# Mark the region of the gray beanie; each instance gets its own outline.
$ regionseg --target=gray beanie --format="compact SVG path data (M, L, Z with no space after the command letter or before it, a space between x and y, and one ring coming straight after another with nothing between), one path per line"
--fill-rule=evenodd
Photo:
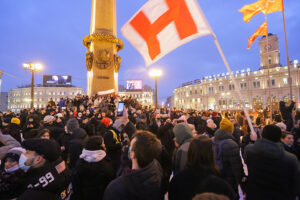
M176 125L173 129L174 134L177 142L179 145L183 144L185 140L190 139L193 137L192 129L191 128L188 124L184 123L180 123Z
M66 125L67 127L67 131L70 132L74 132L74 130L79 128L79 123L77 119L73 118L72 118L68 120Z

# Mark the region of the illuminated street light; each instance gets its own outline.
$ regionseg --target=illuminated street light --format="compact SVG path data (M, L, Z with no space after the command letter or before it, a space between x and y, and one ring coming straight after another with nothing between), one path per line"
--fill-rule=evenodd
M150 77L155 77L153 78L157 77L161 77L162 75L162 70L158 69L152 69L149 73Z
M25 70L30 70L31 71L32 70L40 72L41 71L43 67L42 64L38 63L24 63L23 66Z
M31 108L34 108L34 73L35 71L40 72L42 70L43 66L41 64L37 63L32 63L32 62L30 63L24 63L23 66L25 70L29 70L30 71L32 75L31 88L31 100L30 98L31 104Z
M157 110L158 106L157 93L157 79L162 76L163 73L162 70L158 69L152 69L151 71L150 69L149 76L154 78L155 80L155 107Z

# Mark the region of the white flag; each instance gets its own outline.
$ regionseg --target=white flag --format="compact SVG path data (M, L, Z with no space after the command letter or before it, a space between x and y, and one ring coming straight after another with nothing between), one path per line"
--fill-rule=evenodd
M139 52L143 57L147 66L152 64L176 48L192 40L212 33L211 29L196 0L149 0L121 29L123 35Z

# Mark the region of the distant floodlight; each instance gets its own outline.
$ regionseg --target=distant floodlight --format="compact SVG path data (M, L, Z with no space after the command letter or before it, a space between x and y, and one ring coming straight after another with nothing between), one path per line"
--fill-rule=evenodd
M53 80L58 81L58 76L52 76Z

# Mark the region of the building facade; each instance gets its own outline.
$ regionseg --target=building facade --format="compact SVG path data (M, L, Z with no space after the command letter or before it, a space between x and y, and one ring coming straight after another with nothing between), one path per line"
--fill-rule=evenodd
M119 91L118 95L122 97L130 97L134 98L144 106L149 106L153 105L154 101L153 100L153 91L149 86L145 85L142 90L129 90L127 89L123 86L119 86Z
M59 101L60 97L66 97L73 98L78 94L82 95L86 94L82 88L70 87L44 87L40 86L42 87L35 87L34 90L34 107L37 108L45 108L47 104L51 97L57 104ZM24 88L11 89L8 93L8 109L14 112L19 112L21 108L22 109L30 108L31 96L31 88L29 87L22 87Z
M269 34L269 45L266 47L266 38L264 37L259 40L261 65L259 70L255 71L248 69L234 72L234 77L242 95L242 97L246 107L250 109L263 109L272 102L272 106L274 109L278 109L278 104L280 100L289 101L290 99L290 94L288 78L288 66L280 66L278 43L277 35ZM243 108L239 103L238 95L235 86L228 73L224 73L222 74L214 75L186 83L174 90L174 107L178 108L205 110L209 109L216 110L237 110ZM298 108L300 108L300 66L296 59L290 66L291 70L292 84L293 99L297 104ZM268 62L270 66L270 74L271 84L269 84L268 67ZM268 47L269 53L269 58L266 52Z
M0 95L0 111L6 111L8 108L8 92L1 92Z

